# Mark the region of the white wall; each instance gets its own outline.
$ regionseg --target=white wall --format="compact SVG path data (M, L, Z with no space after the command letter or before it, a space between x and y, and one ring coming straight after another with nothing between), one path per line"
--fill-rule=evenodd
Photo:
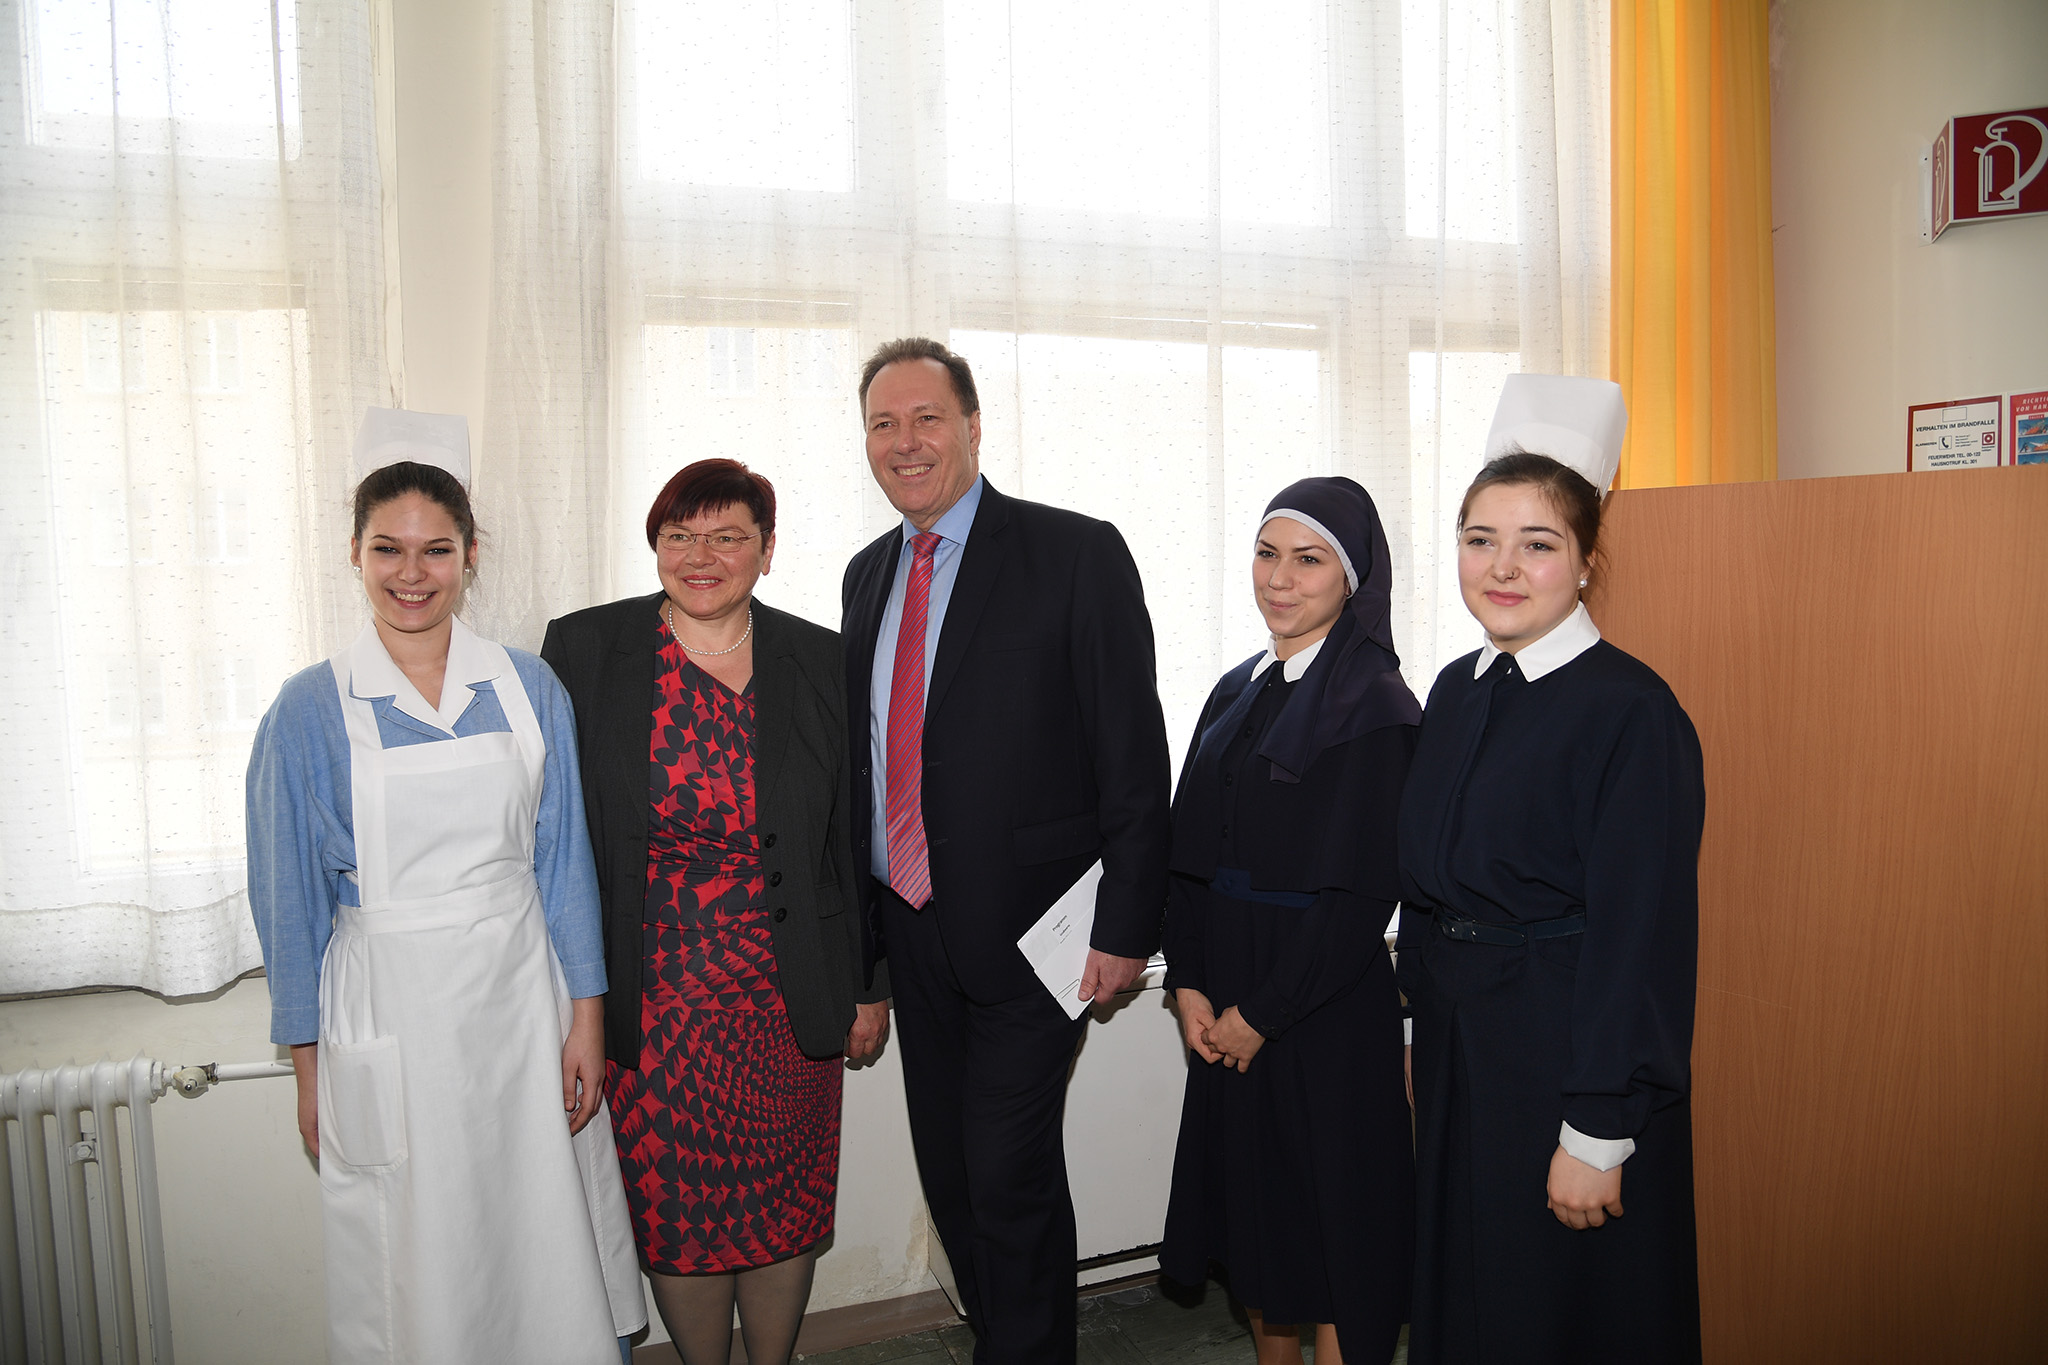
M396 262L403 319L401 366L404 405L415 410L459 413L469 417L473 444L484 429L485 362L492 252L491 0L383 0L393 13L395 76L385 87L395 98L397 136L394 197L399 231ZM477 449L479 471L489 453Z
M216 1365L272 1365L323 1360L325 1318L317 1175L297 1136L293 1082L281 1079L231 1083L192 1101L171 1094L155 1105L176 1348L182 1359ZM415 409L464 413L481 432L491 259L491 0L390 0L395 56L396 206L404 400ZM935 1287L927 1262L927 1223L909 1144L900 1070L892 1043L878 1064L846 1076L840 1194L834 1242L819 1264L812 1311L918 1293ZM178 1063L258 1061L285 1056L268 1042L268 986L259 976L213 994L169 1002L134 991L0 1002L0 1071L143 1054Z
M1921 244L1920 152L1950 117L2048 104L2048 2L2023 0L1777 0L1772 7L1773 122L1772 137L1780 476L1796 477L1904 471L1906 409L1909 404L2048 386L2048 217L1958 226L1931 245Z

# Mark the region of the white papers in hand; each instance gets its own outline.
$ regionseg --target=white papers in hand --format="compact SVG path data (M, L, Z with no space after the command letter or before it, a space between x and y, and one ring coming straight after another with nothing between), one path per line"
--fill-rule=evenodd
M1090 944L1098 884L1102 875L1102 864L1098 860L1017 942L1020 950L1046 988L1071 1018L1077 1018L1090 1002L1084 1002L1078 994Z

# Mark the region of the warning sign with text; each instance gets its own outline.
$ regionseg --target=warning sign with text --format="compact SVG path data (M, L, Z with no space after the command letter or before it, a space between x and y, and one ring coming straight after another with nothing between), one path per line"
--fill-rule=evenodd
M1997 395L1909 406L1907 467L1909 471L1989 467L2001 464L2001 397Z

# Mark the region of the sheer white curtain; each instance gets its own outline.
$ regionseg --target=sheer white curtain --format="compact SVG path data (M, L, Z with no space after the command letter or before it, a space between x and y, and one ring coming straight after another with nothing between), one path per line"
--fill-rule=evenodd
M1271 493L1303 474L1351 474L1376 495L1398 564L1397 635L1418 692L1441 664L1477 643L1452 581L1450 513L1474 468L1499 380L1514 368L1605 372L1607 59L1603 0L1068 0L555 0L502 16L501 57L514 98L502 112L491 453L504 499L526 499L544 520L533 606L502 621L530 643L547 614L655 586L639 521L672 470L704 455L738 456L773 479L782 499L780 546L763 598L834 625L843 563L894 518L866 475L853 390L861 360L880 341L913 332L945 339L976 365L984 407L983 470L1004 490L1114 519L1137 552L1161 645L1161 689L1178 746L1216 675L1263 643L1246 576L1253 519Z
M260 962L244 896L242 778L254 726L286 675L335 647L359 619L345 560L347 453L355 412L384 396L380 223L368 8L345 0L11 0L0 7L0 640L0 994L109 983L178 994L209 990Z
M466 603L465 618L488 638L538 650L547 619L613 596L607 558L613 477L610 356L617 343L608 274L613 233L614 66L611 0L544 0L495 6L497 83L494 93L493 277L486 361L486 401L475 484L479 518L489 540L487 557Z

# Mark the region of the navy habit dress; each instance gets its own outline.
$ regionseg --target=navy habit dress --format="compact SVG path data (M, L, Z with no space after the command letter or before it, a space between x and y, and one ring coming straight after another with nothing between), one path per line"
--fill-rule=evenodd
M1698 736L1667 685L1647 666L1601 641L1531 681L1513 655L1502 654L1475 680L1476 654L1444 668L1432 689L1399 822L1404 895L1398 979L1413 1008L1413 1070L1417 1117L1418 1229L1411 1362L1507 1362L1582 1364L1700 1360L1689 1096L1697 946L1697 860L1705 803ZM1586 1231L1564 1227L1545 1206L1548 1168L1565 1122L1585 1136L1636 1142L1622 1169L1623 1217ZM1437 920L1462 918L1517 926L1584 912L1584 933L1503 946L1444 937Z
M1253 680L1254 658L1226 675L1209 698L1175 797L1172 870L1165 934L1169 989L1200 989L1220 1015L1233 1004L1267 1040L1244 1072L1191 1055L1160 1266L1171 1279L1200 1284L1217 1262L1236 1297L1275 1323L1331 1322L1349 1361L1389 1360L1408 1310L1413 1208L1410 1121L1403 1088L1400 1008L1383 933L1399 897L1394 842L1396 811L1417 733L1413 724L1387 725L1321 751L1296 783L1279 779L1257 751L1293 689L1277 663ZM1250 896L1279 892L1288 906L1221 893L1210 885L1225 868L1246 874ZM1206 734L1249 686L1259 693L1229 736Z

